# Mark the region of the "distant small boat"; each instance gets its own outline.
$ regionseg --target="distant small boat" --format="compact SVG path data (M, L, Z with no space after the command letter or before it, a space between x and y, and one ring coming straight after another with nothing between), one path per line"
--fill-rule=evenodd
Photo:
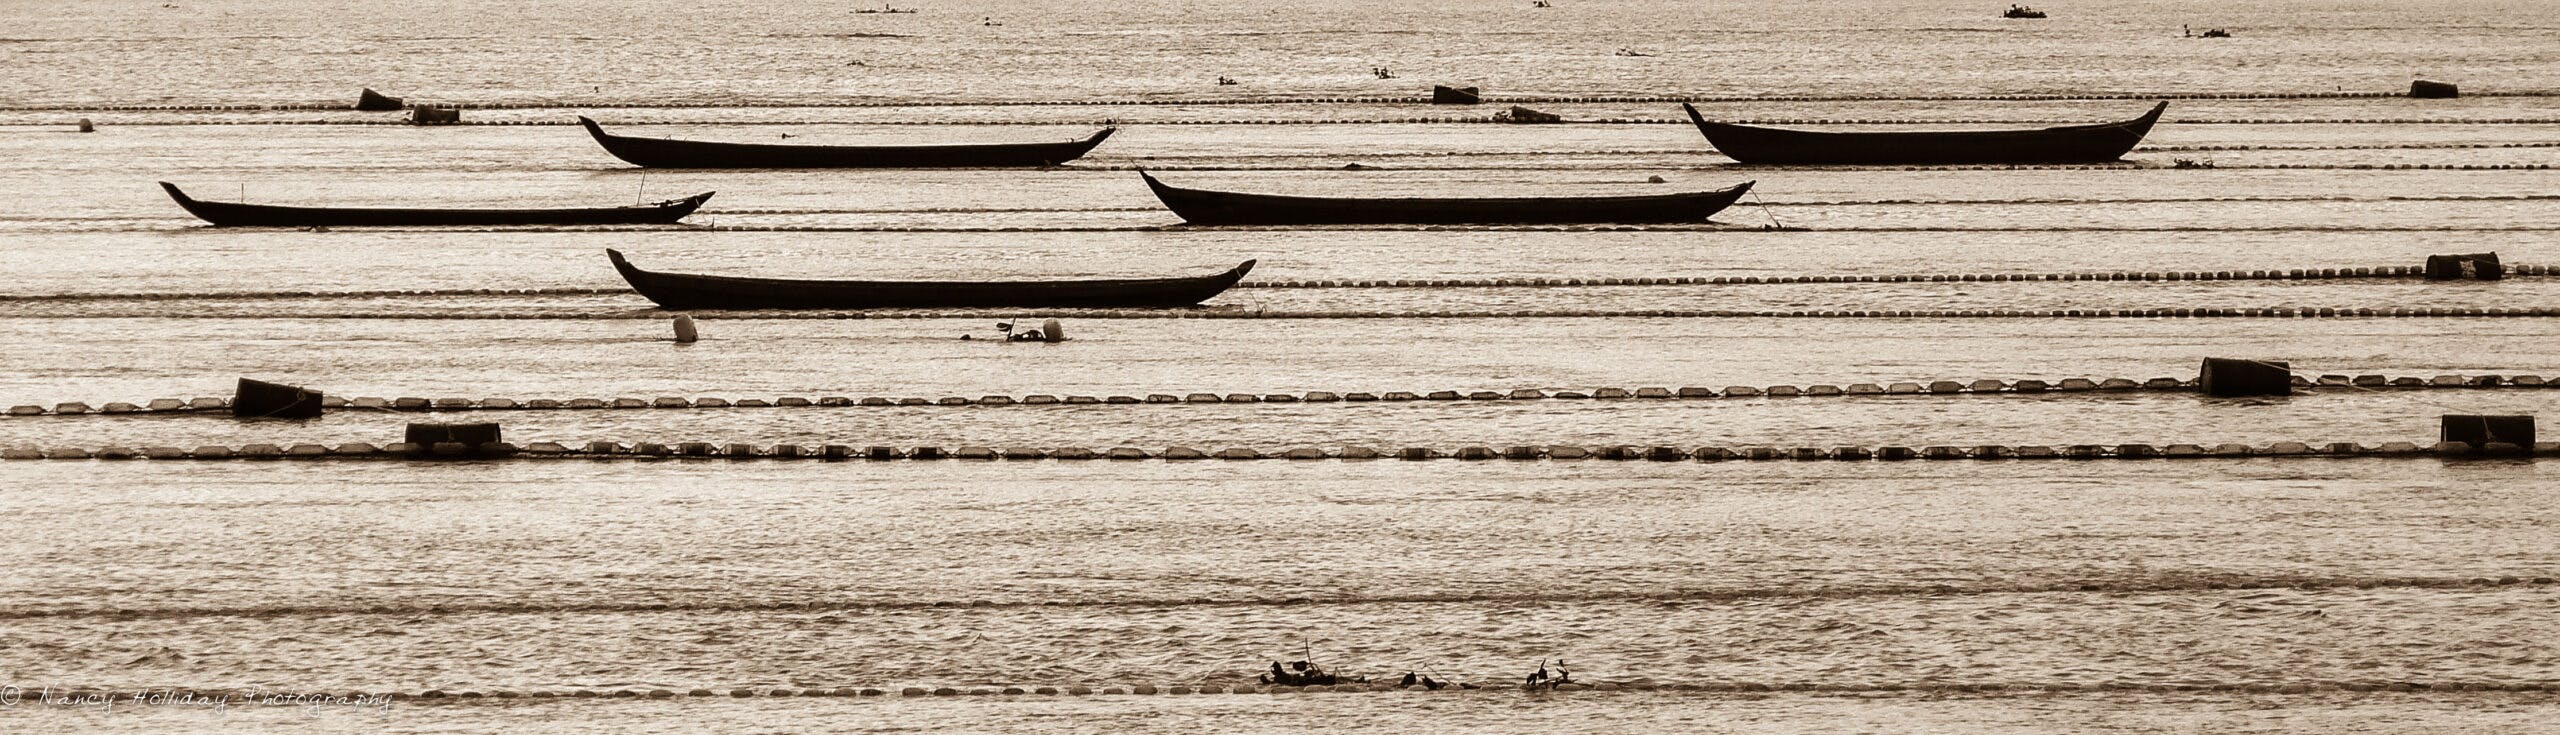
M1207 225L1456 224L1545 224L1702 222L1736 202L1753 184L1749 182L1715 191L1629 196L1484 198L1361 198L1289 196L1213 191L1170 186L1141 171L1142 178L1164 204L1190 224Z
M1161 278L1025 281L878 281L783 279L678 274L647 271L631 265L620 251L608 249L608 257L621 276L640 294L667 309L755 310L772 309L978 308L1023 307L1070 308L1167 307L1192 306L1220 294L1240 281L1255 266L1253 259L1225 272L1204 276Z
M2142 140L2163 114L2168 103L2162 102L2141 117L2119 122L2022 130L1884 132L1822 132L1707 122L1692 104L1682 105L1692 121L1717 151L1740 162L1758 164L1873 165L2028 164L2086 163L2118 160Z
M1056 143L1028 143L898 146L838 146L732 143L632 137L607 133L592 119L580 116L579 122L610 154L635 165L652 168L924 168L947 167L1029 167L1058 165L1080 158L1113 134L1116 129L1107 127L1081 140Z
M2043 19L2048 17L2045 12L2028 7L2014 4L2002 14L2004 18L2018 19Z
M687 216L713 196L712 192L647 205L593 208L523 209L452 209L277 206L196 200L169 182L159 184L186 211L216 226L267 227L580 225L671 224Z

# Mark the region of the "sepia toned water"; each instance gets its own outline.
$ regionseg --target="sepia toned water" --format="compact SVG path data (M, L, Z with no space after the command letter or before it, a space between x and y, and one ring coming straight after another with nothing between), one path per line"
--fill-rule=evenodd
M1988 1L1231 3L945 2L820 4L621 2L0 2L0 407L224 395L241 375L308 385L337 396L602 399L1566 390L2190 376L2206 355L2288 360L2305 375L2560 375L2549 317L1851 317L1823 311L2555 308L2560 282L2380 279L1273 287L1298 282L2207 272L2413 266L2432 253L2497 251L2508 264L2560 263L2560 10L2534 2L2047 2L2048 20L2005 21ZM0 732L1406 732L2543 732L2558 714L2560 527L2544 462L2261 458L2167 462L304 462L0 461L0 691ZM2442 413L2554 414L2560 392L2336 388L2260 400L2159 392L1591 401L752 408L451 414L504 423L509 441L1077 447L1850 446L2432 442ZM604 248L653 270L815 278L1024 278L1208 273L1257 259L1246 285L1183 313L932 311L869 315L701 314L702 343L670 345L665 313L620 287ZM1709 117L1884 128L2053 125L2134 117L2151 94L2247 96L2180 100L2124 165L2016 170L1760 168L1716 155L1672 103L1563 100L1694 95ZM1643 227L1185 228L1146 192L1136 169L1178 185L1281 193L1395 196L1655 193L1757 184L1712 224ZM1120 126L1092 156L1052 170L646 172L610 158L570 122L583 113L630 135L830 143L1062 140ZM683 227L215 231L177 210L154 181L218 201L576 207L720 192ZM390 443L416 415L342 410L312 421L238 421L211 415L0 416L0 448ZM1306 649L1334 669L1388 680L1414 670L1487 688L1429 693L896 697L902 687L1234 686ZM46 689L401 693L388 705L46 703ZM1543 127L1473 123L1496 110L1403 103L1437 83L1472 85L1578 122ZM418 128L344 108L359 87L469 108L465 126ZM1559 657L1582 679L1640 690L1532 695L1501 686ZM700 691L723 697L417 699L418 692ZM1065 344L988 342L997 320L1066 318ZM2462 100L2286 96L2403 90L2416 77L2463 84ZM725 697L729 690L885 688L887 697ZM1993 94L2107 99L1957 100Z

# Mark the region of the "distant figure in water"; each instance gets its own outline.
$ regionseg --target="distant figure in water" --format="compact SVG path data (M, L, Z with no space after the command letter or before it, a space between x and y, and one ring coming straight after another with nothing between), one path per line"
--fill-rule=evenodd
M1300 660L1289 663L1285 670L1277 660L1273 662L1269 673L1257 676L1262 683L1289 686L1330 685L1346 681L1307 660Z
M1555 673L1551 675L1543 658L1538 670L1527 676L1524 682L1524 689L1554 689L1563 684L1572 683L1564 659L1555 660Z

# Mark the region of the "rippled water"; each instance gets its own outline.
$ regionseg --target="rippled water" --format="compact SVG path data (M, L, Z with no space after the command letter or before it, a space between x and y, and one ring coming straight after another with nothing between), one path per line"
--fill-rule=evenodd
M2144 281L2142 274L2410 267L2432 253L2497 251L2509 264L2560 265L2560 14L2539 3L2046 3L2047 21L2001 20L1998 3L1421 2L1256 4L918 1L913 14L852 13L872 5L464 0L427 6L219 0L64 5L0 0L0 244L0 407L224 395L239 375L307 384L344 398L779 398L1567 390L2191 376L2206 355L2288 360L2305 375L2559 375L2551 317L2388 316L2396 309L2560 308L2551 276L2444 285L2406 277ZM0 706L0 731L1015 731L1916 732L2542 732L2554 715L2556 528L2547 468L2531 460L2252 458L2146 462L226 462L0 461L0 686L403 693L391 708ZM0 448L391 442L410 420L502 420L510 440L1061 447L1746 446L2430 442L2442 413L2548 413L2550 389L2336 389L2251 400L2168 392L1694 399L336 413L300 423L194 415L0 416ZM979 278L1205 273L1257 258L1250 282L1188 312L1064 314L1072 340L1052 346L985 341L1015 310L866 315L702 314L702 343L669 345L663 313L620 287L602 249L657 270L794 277ZM1667 100L1693 96L1711 118L1873 129L2042 125L2133 117L2151 94L2175 96L2165 122L2120 165L2015 170L1746 167L1715 153ZM1141 167L1180 185L1300 194L1647 194L1757 184L1710 224L1653 227L1185 228L1139 184ZM582 113L634 135L831 143L1061 140L1114 124L1121 132L1072 166L1022 171L652 171L627 167L568 123ZM577 206L720 192L681 227L217 231L184 216L152 183L166 179L206 199L285 203ZM1414 669L1487 688L1425 693L786 698L410 698L428 692L1237 685L1304 646L1342 671L1389 679ZM1574 121L1545 127L1481 124L1492 110L1409 103L1434 83L1474 85ZM421 128L343 109L358 87L467 106L464 126ZM1630 691L1530 695L1501 686L1554 657ZM2024 311L2324 308L2378 316L2070 317ZM1728 279L1680 285L1395 285L1399 281ZM2421 76L2463 84L2462 100L2385 98ZM1923 276L1916 282L1730 283L1829 276Z

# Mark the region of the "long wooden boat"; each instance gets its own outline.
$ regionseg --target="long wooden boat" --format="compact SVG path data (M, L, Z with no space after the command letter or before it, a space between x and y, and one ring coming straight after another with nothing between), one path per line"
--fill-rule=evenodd
M435 209L278 206L196 200L170 182L159 183L184 210L216 226L271 227L585 225L646 224L671 224L689 215L714 195L710 192L648 205L594 208L518 209Z
M1214 191L1170 186L1141 171L1142 178L1164 204L1188 223L1206 225L1413 224L1534 224L1702 222L1735 202L1754 184L1750 182L1714 191L1632 196L1483 198L1350 198L1288 196Z
M2119 122L2019 130L1880 132L1820 132L1707 122L1692 105L1683 105L1693 123L1719 152L1742 163L1767 164L1916 165L1969 164L2041 164L2105 162L2119 159L2143 139L2160 118L2168 105L2164 100L2143 116Z
M759 278L663 273L636 268L617 250L606 251L617 272L639 293L667 309L694 310L1052 307L1175 307L1196 305L1234 286L1254 267L1254 260L1214 275L1165 278L1031 281L855 281Z
M611 134L590 118L579 116L578 121L607 152L634 165L651 168L924 168L947 167L1027 167L1060 165L1083 156L1115 132L1116 128L1105 128L1085 138L1069 142L901 146L834 146L733 143L635 137Z

